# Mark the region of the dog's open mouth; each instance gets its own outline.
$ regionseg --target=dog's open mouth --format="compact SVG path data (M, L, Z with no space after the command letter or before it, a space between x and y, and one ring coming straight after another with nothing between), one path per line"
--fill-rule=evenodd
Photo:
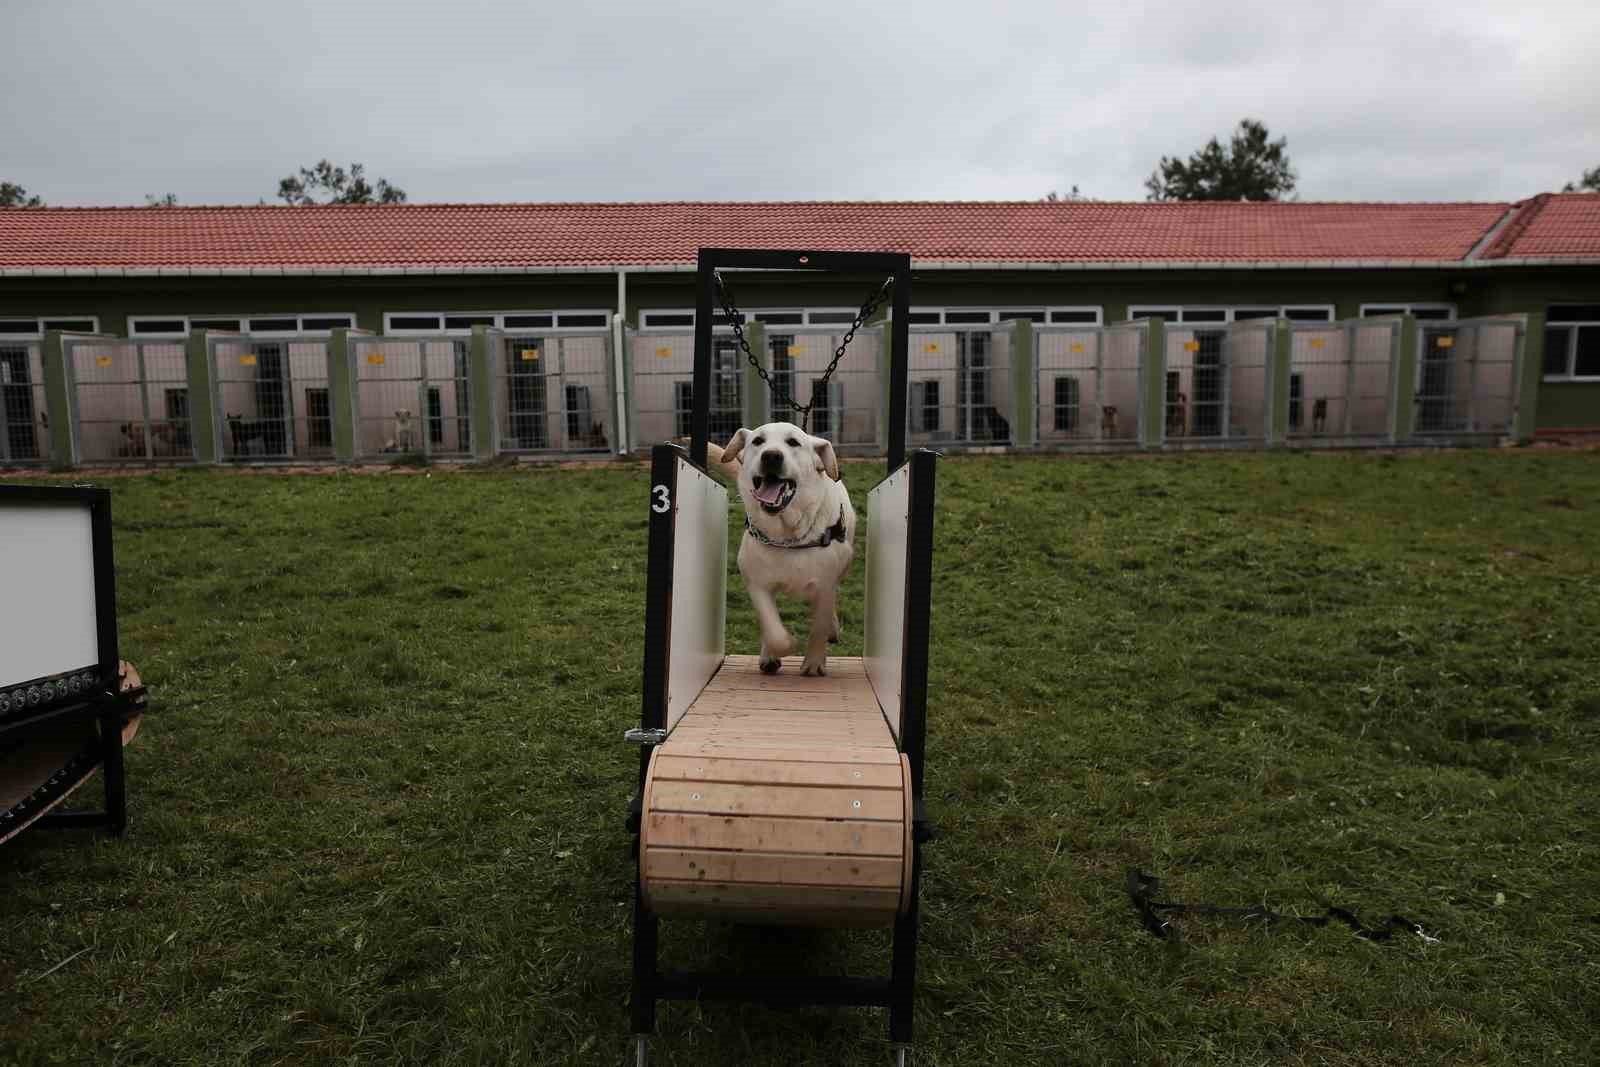
M757 474L753 479L753 489L755 498L765 512L772 514L777 514L784 510L793 499L797 487L794 481L773 476L765 476Z

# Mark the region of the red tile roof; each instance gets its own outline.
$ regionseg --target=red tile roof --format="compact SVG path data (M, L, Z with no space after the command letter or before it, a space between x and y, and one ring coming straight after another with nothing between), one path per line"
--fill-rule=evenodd
M0 210L0 270L66 269L479 269L692 264L698 246L908 251L920 263L979 261L1089 263L1374 261L1395 260L1446 262L1464 259L1513 205L1494 203L789 202L785 203L668 203L16 209ZM1600 255L1600 197L1554 197L1517 236L1511 254Z
M1492 259L1518 257L1539 258L1600 257L1600 194L1547 194L1537 196L1522 204L1516 216L1481 253L1483 258Z

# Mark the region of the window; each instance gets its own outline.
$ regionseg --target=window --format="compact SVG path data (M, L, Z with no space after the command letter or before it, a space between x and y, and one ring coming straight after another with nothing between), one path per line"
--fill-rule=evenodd
M322 314L304 316L284 314L261 315L137 316L130 318L130 335L136 337L186 337L192 330L201 329L254 334L325 334L336 328L353 328L356 322L353 314Z
M610 320L610 311L538 311L467 311L455 313L391 312L384 315L384 333L467 333L476 326L513 330L598 329L608 327Z
M442 446L444 442L444 424L441 389L436 386L429 386L427 396L428 433L430 445L437 446Z
M674 385L674 409L675 437L688 437L692 435L693 390L692 381L676 381Z
M908 322L913 325L971 325L1004 323L1023 320L1039 324L1049 323L1056 324L1099 324L1101 320L1101 307L1078 307L1013 308L995 309L963 308L914 308L908 314Z
M1217 323L1251 321L1284 318L1293 321L1317 321L1330 322L1334 320L1334 307L1330 305L1251 305L1228 307L1202 307L1155 305L1134 305L1129 308L1129 319L1153 318L1176 323Z
M1291 372L1289 386L1289 430L1297 430L1301 428L1302 414L1303 382L1303 374L1298 372Z
M1076 432L1079 421L1080 385L1076 376L1057 376L1054 381L1054 429L1059 432Z
M802 325L804 318L804 313L798 312L755 312L752 317L757 321L769 325L786 325L793 326Z
M756 321L768 326L850 326L858 313L858 309L829 308L825 309L768 309L741 311L741 321ZM684 329L693 327L696 313L691 309L643 310L640 315L641 329ZM714 314L714 326L722 329L729 328L729 320L724 312L719 311Z
M1398 303L1394 304L1362 304L1360 308L1360 316L1364 318L1391 315L1411 314L1415 318L1421 320L1453 320L1455 316L1455 307L1451 304L1429 303Z
M42 318L0 319L0 336L15 338L41 338L46 331L53 330L74 333L98 333L98 319L90 316L76 318Z
M641 314L641 327L645 329L660 328L683 328L692 327L694 323L694 314L690 312L676 312L648 311Z
M776 334L768 338L769 362L772 379L772 387L770 391L772 421L788 421L792 411L788 401L793 395L793 358L788 351L795 341L793 334Z
M1600 305L1553 305L1548 308L1543 361L1543 376L1548 379L1569 380L1600 379Z
M932 433L939 431L941 410L940 401L940 382L936 379L911 382L910 412L911 432Z

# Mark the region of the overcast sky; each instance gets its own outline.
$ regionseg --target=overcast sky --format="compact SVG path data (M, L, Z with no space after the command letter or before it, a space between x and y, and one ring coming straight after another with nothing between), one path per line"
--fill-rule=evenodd
M1031 199L1075 185L1094 199L1143 199L1143 181L1163 154L1184 156L1250 115L1287 140L1303 200L1521 199L1600 165L1600 8L1596 0L1342 4L1334 0L1084 5L927 0L606 4L293 0L2 0L0 25L0 175L57 205L132 203L171 191L185 204L272 201L279 178L322 157L359 162L405 189L412 201L759 199Z

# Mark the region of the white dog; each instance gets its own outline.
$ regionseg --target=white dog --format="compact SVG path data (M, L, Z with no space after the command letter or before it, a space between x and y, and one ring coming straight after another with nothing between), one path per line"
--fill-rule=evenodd
M746 529L737 558L761 628L760 666L764 673L776 673L794 645L777 609L776 594L780 592L806 600L811 606L811 621L802 674L825 675L827 644L840 635L836 604L838 587L852 560L856 517L839 473L833 446L790 423L779 422L737 431L722 449L708 443L708 460L735 476L746 511Z
M399 452L411 452L414 448L412 425L413 416L410 409L400 409L395 411L394 429L395 433L394 437L395 447Z

